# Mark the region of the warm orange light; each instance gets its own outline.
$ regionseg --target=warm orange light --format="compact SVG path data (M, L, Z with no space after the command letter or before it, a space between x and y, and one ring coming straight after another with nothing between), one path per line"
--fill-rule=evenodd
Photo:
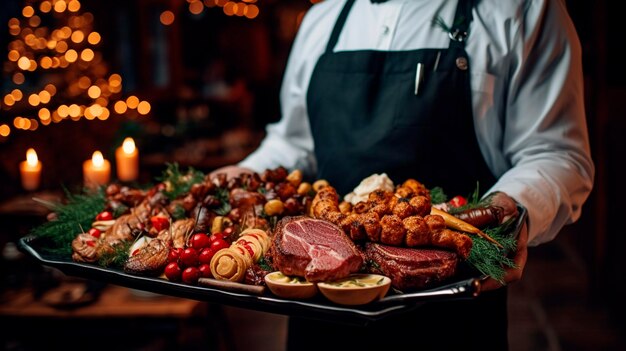
M38 95L41 103L44 104L46 104L50 102L51 98L51 96L49 92L45 90L42 90Z
M17 50L10 50L7 56L10 61L15 62L20 58L20 54L19 53Z
M91 85L91 81L89 77L85 76L82 76L78 81L78 86L82 89L86 89Z
M118 87L121 85L122 79L120 75L118 74L112 74L109 78L109 85L112 87Z
M88 160L83 163L83 173L85 185L89 187L96 187L101 185L105 185L109 182L110 176L110 164L108 160L105 160L101 152L99 151L95 151L92 156L91 160Z
M65 41L61 40L56 42L55 51L59 53L63 53L67 51L68 49L68 45Z
M256 5L252 4L245 6L244 16L250 19L256 18L257 17L259 13L259 9Z
M41 23L41 18L38 16L32 16L28 21L29 25L34 28L39 26Z
M31 6L25 6L22 11L22 15L27 18L28 18L34 15L34 8Z
M40 103L40 99L38 95L36 94L31 94L28 99L29 104L33 106L38 106Z
M72 63L76 61L78 58L78 53L73 49L69 49L65 54L65 58L68 62Z
M200 1L196 1L198 0L191 2L189 5L189 12L195 15L199 15L203 11L204 7L203 3Z
M30 61L28 57L23 56L21 57L20 57L17 63L19 68L23 70L28 70L30 67Z
M54 5L54 11L60 13L65 11L67 7L67 4L64 2L66 1L57 1Z
M76 104L71 104L68 109L68 113L70 117L79 117L81 113L81 107Z
M90 44L95 45L99 43L101 39L101 38L100 34L96 32L93 32L89 34L87 39Z
M136 96L132 95L127 98L126 103L128 106L128 108L133 109L137 108L138 104L139 104L139 100Z
M9 136L11 131L10 127L6 124L2 124L1 126L0 124L0 136L5 137Z
M40 66L44 69L48 69L52 67L52 60L50 57L46 56L44 57L42 57L40 61Z
M55 95L57 90L56 91L56 87L52 84L47 84L44 88L44 90L49 92L51 96L52 95Z
M13 96L9 94L8 94L4 97L3 101L6 106L13 106L15 104L15 100Z
M42 121L49 120L51 117L50 111L46 108L43 108L38 111L38 116Z
M88 89L88 93L89 97L93 99L97 99L101 94L101 89L97 86L93 85Z
M17 89L15 89L11 91L11 95L14 99L16 101L21 101L22 97L23 99L23 94L21 90Z
M146 101L142 101L138 104L137 109L138 113L142 115L146 115L150 112L151 108L151 106L149 102Z
M67 7L70 12L78 12L81 6L80 2L76 0L72 0L68 3Z
M39 122L37 120L33 119L29 119L30 125L28 129L28 130L33 131L37 130L39 126Z
M118 114L122 114L126 112L127 110L127 106L125 102L123 101L117 101L114 105L114 111Z
M69 107L66 105L60 105L57 109L57 110L59 117L64 118L68 117L69 113Z
M52 7L52 5L50 1L45 1L40 4L40 11L44 13L47 13L51 11Z
M81 58L82 60L87 62L92 61L95 55L93 50L88 48L86 49L84 49L81 53Z
M167 10L163 12L162 12L160 16L160 22L164 25L170 25L174 22L175 18L174 12Z
M85 36L83 32L79 30L77 30L73 32L71 36L71 41L75 43L80 43L84 40Z
M15 84L20 85L24 83L25 81L25 77L21 72L17 72L13 75L12 80Z

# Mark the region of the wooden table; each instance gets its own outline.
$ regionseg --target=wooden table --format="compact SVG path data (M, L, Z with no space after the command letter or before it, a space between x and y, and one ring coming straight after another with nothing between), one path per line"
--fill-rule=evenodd
M220 306L199 301L154 294L149 297L141 297L137 291L114 285L106 285L96 301L77 308L56 308L50 305L49 301L57 301L50 291L37 300L29 287L0 291L0 323L3 327L0 338L0 349L6 349L19 344L18 349L36 349L91 350L140 349L145 350L228 349L232 341L230 337L230 328L226 322ZM52 290L65 291L75 291L80 288L80 282L69 281Z

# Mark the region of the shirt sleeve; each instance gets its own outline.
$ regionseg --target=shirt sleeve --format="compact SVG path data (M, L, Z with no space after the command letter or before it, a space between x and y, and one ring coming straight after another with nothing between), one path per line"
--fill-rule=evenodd
M561 1L555 0L529 1L524 18L515 34L518 44L514 49L514 58L511 63L508 90L504 105L504 125L502 143L502 153L512 167L502 175L492 189L506 192L527 208L529 216L529 244L534 246L553 239L564 225L571 223L579 218L582 206L591 191L594 175L594 167L590 153L584 105L581 47L573 25Z

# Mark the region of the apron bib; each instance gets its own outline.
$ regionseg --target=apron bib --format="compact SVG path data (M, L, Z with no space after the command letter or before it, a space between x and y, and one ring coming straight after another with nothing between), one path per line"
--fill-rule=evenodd
M411 177L431 188L440 185L449 196L471 194L478 180L481 189L488 189L495 181L481 154L474 129L470 87L469 60L464 48L464 37L458 37L460 41L451 39L448 49L422 49L406 51L379 51L369 50L332 52L354 0L349 0L335 25L325 53L321 56L313 72L307 94L307 102L310 124L315 144L315 151L318 167L318 178L326 179L343 195L351 191L364 178L374 173L387 173L396 185ZM471 6L462 0L455 17L471 18ZM458 32L467 32L467 23Z

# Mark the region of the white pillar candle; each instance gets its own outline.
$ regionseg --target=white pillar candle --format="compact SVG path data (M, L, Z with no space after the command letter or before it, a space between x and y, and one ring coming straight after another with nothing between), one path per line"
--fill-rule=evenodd
M25 190L30 191L36 190L40 184L42 165L38 158L36 153L33 148L28 148L26 155L26 161L22 161L20 164L20 171L22 186Z
M104 159L102 153L99 151L95 151L92 156L91 160L86 160L83 164L83 174L85 187L94 188L99 186L108 184L110 179L110 163L108 160Z
M121 147L118 147L116 151L116 158L117 176L120 181L134 181L138 178L139 168L138 151L132 138L126 138Z

